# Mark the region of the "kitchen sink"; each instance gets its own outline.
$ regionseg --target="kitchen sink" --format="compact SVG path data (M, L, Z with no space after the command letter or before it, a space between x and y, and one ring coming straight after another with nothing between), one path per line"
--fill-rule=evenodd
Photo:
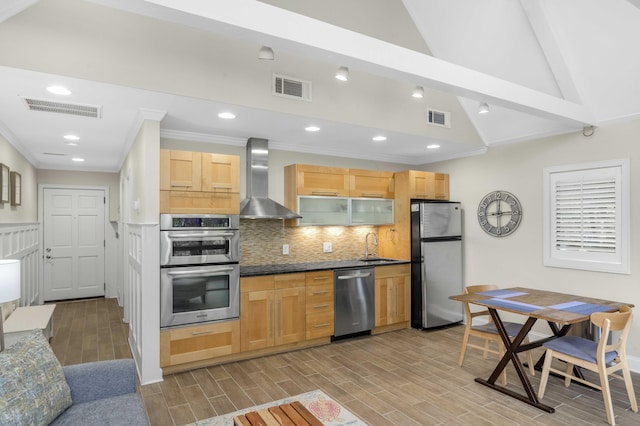
M359 261L368 263L369 264L373 263L378 264L393 262L397 261L397 259L385 258L378 258L370 257L368 258L364 258L358 259Z

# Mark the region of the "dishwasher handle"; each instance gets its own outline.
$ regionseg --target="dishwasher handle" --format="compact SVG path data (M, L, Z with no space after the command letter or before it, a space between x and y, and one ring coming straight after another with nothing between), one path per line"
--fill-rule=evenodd
M364 278L369 277L372 275L369 271L365 273L357 273L346 275L340 275L336 277L339 280L347 280L357 278Z

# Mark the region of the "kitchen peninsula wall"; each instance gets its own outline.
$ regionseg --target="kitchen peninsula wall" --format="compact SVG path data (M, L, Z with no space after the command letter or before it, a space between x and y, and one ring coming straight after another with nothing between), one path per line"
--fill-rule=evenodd
M378 227L368 226L347 227L343 226L322 226L292 227L286 226L282 220L260 220L240 219L240 262L241 266L272 264L316 262L354 259L363 257L365 237L368 232L378 232ZM370 237L369 252L370 258L378 255L378 247L374 246ZM323 242L332 242L332 253L323 253ZM289 255L282 255L282 244L289 244ZM379 234L379 238L385 238L389 236Z

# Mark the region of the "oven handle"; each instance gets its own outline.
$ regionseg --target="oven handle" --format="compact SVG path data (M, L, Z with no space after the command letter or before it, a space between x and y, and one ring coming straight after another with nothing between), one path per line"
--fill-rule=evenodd
M229 232L224 232L226 233L217 233L213 234L209 233L200 233L178 234L168 234L168 238L185 238L204 237L204 238L208 237L212 238L219 237L232 237L237 234Z
M203 269L184 271L168 271L167 274L171 276L178 276L178 275L182 276L199 275L216 273L233 271L234 269L232 266L227 268L207 269Z

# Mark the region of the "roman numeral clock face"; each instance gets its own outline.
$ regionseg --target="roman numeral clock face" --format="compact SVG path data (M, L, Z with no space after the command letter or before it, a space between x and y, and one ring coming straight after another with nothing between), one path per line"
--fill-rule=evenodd
M522 209L519 200L512 194L506 191L495 191L486 195L481 201L478 207L478 221L483 230L490 235L498 237L503 237L509 235L515 231L521 222L522 214Z

